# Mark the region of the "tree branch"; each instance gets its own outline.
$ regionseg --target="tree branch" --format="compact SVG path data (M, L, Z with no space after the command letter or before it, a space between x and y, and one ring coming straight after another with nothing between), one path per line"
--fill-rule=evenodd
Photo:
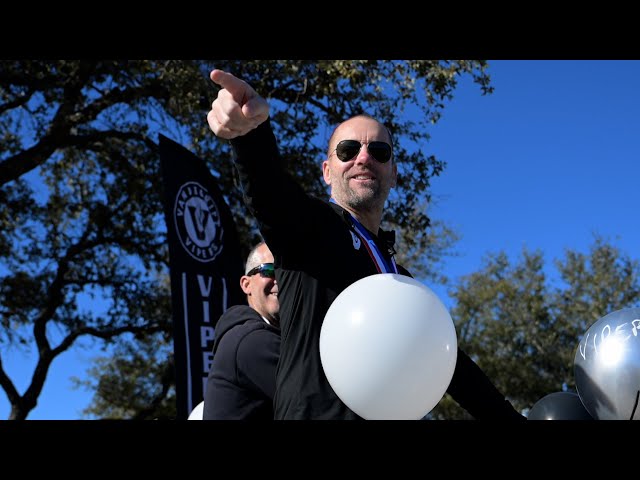
M101 112L114 105L119 104L128 104L134 101L139 101L148 97L165 99L169 99L169 91L159 80L140 87L135 87L124 89L114 89L103 95L93 102L88 105L78 112L86 120L94 120Z
M328 117L328 118L332 118L335 114L335 112L329 107L316 100L316 99L312 97L308 97L310 98L307 98L307 102L316 107L325 113Z
M10 404L14 404L18 402L20 398L20 396L13 383L4 370L2 362L2 358L0 356L0 385L6 393Z
M162 326L158 324L154 325L147 325L149 324L140 326L128 325L120 327L105 329L100 329L92 327L83 327L76 330L67 335L58 346L51 350L52 354L54 357L66 351L80 336L87 335L103 339L110 339L125 333L155 333L163 330Z
M67 145L77 147L86 148L92 150L101 150L104 144L114 139L127 140L134 140L142 142L150 148L155 149L158 145L145 135L133 132L126 132L115 130L102 130L100 131L93 131L89 133L81 135L69 135L67 139Z
M10 110L25 104L29 101L34 92L33 90L28 90L27 92L19 97L15 98L14 100L0 105L0 116L6 111Z
M87 242L88 235L90 234L90 230L86 229L78 242L70 247L58 263L58 268L55 276L48 290L48 299L45 307L35 319L33 328L35 341L41 358L50 355L51 351L50 345L46 335L46 323L54 316L56 309L63 303L63 289L66 283L65 276L69 270L69 266L73 257L85 249L101 242Z
M9 157L0 163L0 186L17 179L24 174L36 168L47 160L53 154L60 143L60 138L55 138L54 135L46 135L35 145L11 157Z
M64 99L51 122L48 132L32 147L4 160L0 165L0 186L17 179L24 174L34 169L47 160L59 147L63 146L73 124L73 114L81 96L81 86L78 82L64 88L65 95Z
M168 392L175 382L175 368L173 356L166 362L161 379L162 388L160 393L153 398L148 407L145 408L136 413L132 418L132 420L142 420L147 419L150 415L154 413L161 403L167 396Z
M93 67L81 68L73 84L65 86L63 101L50 124L49 130L34 146L6 159L0 163L0 186L16 179L45 162L55 151L68 145L83 146L99 140L108 140L110 136L97 132L97 140L93 140L91 135L74 136L70 134L72 128L82 123L87 123L95 119L103 111L116 103L125 103L150 96L155 96L161 98L168 98L169 94L168 89L158 82L136 88L131 88L124 90L118 89L110 92L78 111L78 106L83 99L82 88L89 79ZM114 138L135 139L145 141L144 137L132 135L128 136L122 132L114 133Z

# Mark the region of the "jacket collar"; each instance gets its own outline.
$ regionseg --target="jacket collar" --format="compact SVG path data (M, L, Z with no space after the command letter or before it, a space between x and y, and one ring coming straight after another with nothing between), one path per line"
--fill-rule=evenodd
M384 230L380 227L377 233L373 235L375 240L381 245L385 246L390 256L396 253L394 248L396 236L395 230ZM336 213L340 214L347 225L352 228L351 216L348 211L339 205L333 202L326 202L332 207Z

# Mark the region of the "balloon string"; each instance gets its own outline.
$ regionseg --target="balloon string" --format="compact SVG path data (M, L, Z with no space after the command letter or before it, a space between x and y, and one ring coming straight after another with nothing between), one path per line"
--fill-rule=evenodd
M636 410L638 406L638 402L640 397L640 389L637 393L635 402L632 413L630 419L631 420L633 420Z

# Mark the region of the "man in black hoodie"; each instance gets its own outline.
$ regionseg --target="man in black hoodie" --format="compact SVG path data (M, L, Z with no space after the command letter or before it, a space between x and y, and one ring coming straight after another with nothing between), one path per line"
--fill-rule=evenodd
M357 280L376 273L398 273L411 276L407 270L394 262L394 234L380 228L384 206L390 191L396 185L397 167L393 154L393 140L388 129L374 118L363 114L354 116L340 124L330 137L326 160L322 164L324 181L332 188L329 202L308 195L286 170L270 125L268 103L250 85L229 73L214 69L209 77L221 87L207 117L210 128L219 137L231 140L246 204L257 220L263 236L274 255L280 295L282 334L281 352L276 377L276 393L274 399L274 419L361 419L358 415L347 407L332 389L323 371L319 350L319 339L325 314L338 295ZM455 401L477 419L509 420L522 421L527 419L518 413L466 353L458 349L455 370L447 391Z
M273 256L266 244L262 242L252 249L248 256L244 274L240 280L241 289L246 293L249 306L241 305L233 306L227 309L216 324L212 366L209 372L204 403L203 420L273 420L273 398L275 390L275 377L280 348L278 285L274 273Z

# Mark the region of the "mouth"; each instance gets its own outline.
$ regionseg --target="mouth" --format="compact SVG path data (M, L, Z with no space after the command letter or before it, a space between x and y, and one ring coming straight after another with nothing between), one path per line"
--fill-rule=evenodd
M350 177L350 180L354 180L358 182L369 182L377 180L375 179L377 178L373 175L364 173L362 174L354 175Z

